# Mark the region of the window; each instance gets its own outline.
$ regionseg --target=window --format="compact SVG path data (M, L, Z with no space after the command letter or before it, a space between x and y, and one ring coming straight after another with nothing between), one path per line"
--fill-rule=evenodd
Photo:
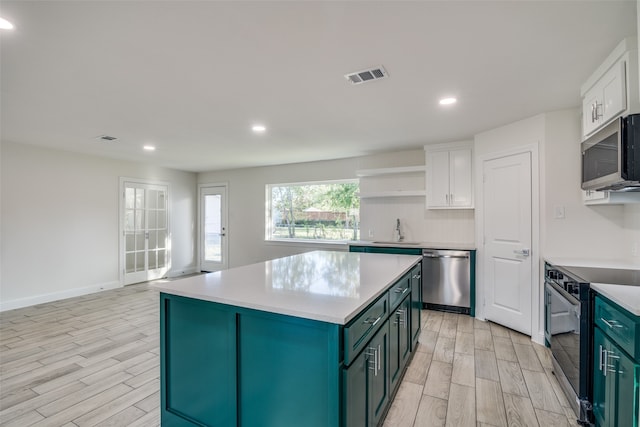
M304 241L335 241L358 240L359 232L359 185L356 179L346 181L332 181L308 183L277 184L267 185L267 222L266 239L285 241L289 240Z

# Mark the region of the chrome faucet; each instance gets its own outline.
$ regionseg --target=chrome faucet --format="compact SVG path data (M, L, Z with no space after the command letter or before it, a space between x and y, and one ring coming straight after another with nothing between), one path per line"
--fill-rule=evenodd
M400 223L400 219L398 217L396 225L396 240L397 242L401 242L404 238L404 236L402 235Z

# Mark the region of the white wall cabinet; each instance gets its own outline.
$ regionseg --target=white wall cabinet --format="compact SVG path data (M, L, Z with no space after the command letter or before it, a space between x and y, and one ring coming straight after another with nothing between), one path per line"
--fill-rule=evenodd
M426 201L427 209L473 209L473 175L472 171L473 161L473 150L470 142L458 143L431 145L425 146L426 164Z
M629 38L622 41L607 58L581 87L582 105L582 139L584 140L619 116L639 112L640 103L637 84L638 66L637 39Z

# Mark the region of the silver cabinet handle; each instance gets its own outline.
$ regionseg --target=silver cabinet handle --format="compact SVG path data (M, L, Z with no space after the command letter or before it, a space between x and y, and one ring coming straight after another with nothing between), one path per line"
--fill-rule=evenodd
M368 318L363 321L364 324L371 324L371 326L374 326L381 320L382 316L379 316L379 317L372 321L371 318Z
M397 323L400 323L398 324L403 325L405 322L405 310L401 309L400 309L396 311L397 319Z
M602 345L599 345L599 370L602 371L603 369L603 350Z
M371 365L371 361L372 360L368 359L368 369L374 371L374 375L378 376L377 375L377 351L375 348L369 347L367 352L366 354L369 358L373 357L373 365Z
M399 293L404 294L410 289L408 286L407 288L399 289L399 288L394 290L395 293Z
M530 250L527 248L525 248L521 250L514 250L513 253L517 255L525 256L526 257L530 256Z
M621 328L624 326L620 324L619 323L619 322L615 320L607 320L601 317L600 320L606 324L609 328Z
M591 104L591 123L594 123L595 121L595 105L593 104Z
M616 355L611 351L607 351L607 360L606 371L613 373L623 374L624 372L616 369L615 365L609 363L609 358L616 360L620 360L620 356Z
M602 113L599 113L599 107L600 109L603 105L602 103L598 103L596 100L595 107L595 121L599 120L603 115Z
M381 368L381 345L378 345L377 352L376 351L377 363L377 369L380 370ZM377 371L376 374L377 376Z
M417 275L413 275L412 278L415 279L420 279L421 277L421 275L419 274L415 274Z

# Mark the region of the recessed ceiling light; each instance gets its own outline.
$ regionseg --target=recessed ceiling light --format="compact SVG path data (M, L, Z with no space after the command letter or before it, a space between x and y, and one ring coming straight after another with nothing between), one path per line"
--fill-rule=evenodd
M252 131L256 133L262 133L266 131L266 127L263 125L253 125L252 127Z
M9 29L9 30L14 28L14 25L10 22L5 19L0 17L0 29Z
M439 100L439 104L442 105L448 105L455 104L457 101L457 99L453 97L446 97L448 98L443 98Z
M155 146L149 145L144 145L143 148L144 150L149 151L153 151L157 148Z

